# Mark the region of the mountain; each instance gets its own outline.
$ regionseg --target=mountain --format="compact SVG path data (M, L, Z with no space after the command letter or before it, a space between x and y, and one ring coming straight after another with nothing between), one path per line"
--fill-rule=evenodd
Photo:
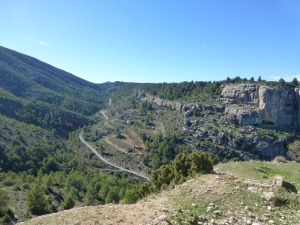
M94 84L26 55L0 47L0 222L26 220L37 215L59 211L85 205L97 205L111 203L133 203L143 196L171 188L184 182L192 177L198 176L197 172L211 168L219 159L223 162L233 161L270 160L277 158L300 161L298 120L299 110L297 84L258 81L236 78L223 81L206 82L198 81L166 84L110 82ZM270 175L269 164L254 167L263 178ZM178 211L173 219L179 222L195 216L189 213L182 214ZM198 213L203 214L212 199L208 199ZM210 179L197 180L194 186L218 177L210 174ZM133 174L141 174L151 180L149 184ZM289 164L294 168L299 169L295 164ZM218 182L210 185L220 186ZM181 192L187 193L184 187ZM258 195L249 197L256 199ZM111 208L103 206L104 210ZM115 170L122 167L122 171ZM158 201L153 204L162 204ZM185 183L182 187L190 185ZM137 208L130 209L142 211Z
M75 205L117 202L124 198L127 190L135 190L139 182L127 174L123 175L109 170L99 170L106 166L93 158L79 141L78 134L88 126L96 122L97 118L96 113L107 106L112 93L117 92L128 85L122 82L101 84L94 84L31 57L0 46L0 224L13 220L18 221L27 219L33 214L38 215L73 207ZM100 183L104 190L99 195L93 190L94 186L99 188ZM37 208L36 199L44 204L45 208ZM28 196L31 196L31 204Z
M49 130L53 129L60 135L66 137L70 131L91 122L89 116L95 113L105 105L104 101L103 91L99 85L91 83L36 59L0 46L0 110L0 114L24 122L42 127Z

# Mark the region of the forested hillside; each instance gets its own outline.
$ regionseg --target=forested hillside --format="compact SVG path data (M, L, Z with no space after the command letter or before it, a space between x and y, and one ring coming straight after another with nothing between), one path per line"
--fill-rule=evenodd
M113 202L118 202L126 197L126 201L130 201L131 192L135 194L138 182L129 176L108 170L98 170L106 166L98 162L93 163L94 159L92 155L87 156L87 149L78 140L78 128L82 128L95 122L94 114L108 105L108 100L112 93L123 87L124 83L120 82L116 83L94 84L33 58L0 46L0 222L24 220L32 215L37 215L70 208L76 205L90 204L101 204ZM93 164L97 164L96 169Z
M90 122L89 116L97 112L100 108L104 107L106 102L105 93L103 86L97 85L83 80L71 74L53 67L36 59L5 48L0 47L0 94L1 98L0 105L0 114L21 121L55 131L60 135L67 137L69 132Z

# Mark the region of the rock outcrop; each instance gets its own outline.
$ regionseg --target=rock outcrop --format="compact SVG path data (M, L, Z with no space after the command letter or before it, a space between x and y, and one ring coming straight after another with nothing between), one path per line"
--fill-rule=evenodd
M137 95L137 97L141 99L146 100L151 103L153 103L159 106L166 107L170 109L175 110L182 111L183 106L184 105L178 102L162 99L158 97L154 96L151 95L145 92L139 92Z
M272 87L258 84L231 84L224 87L221 94L220 101L227 105L225 109L229 120L234 123L244 125L252 125L261 123L279 126L284 126L296 128L300 128L300 113L299 109L300 103L300 94L299 89L289 86Z
M153 96L143 91L138 91L140 92L136 93L136 97L144 101L147 101L156 105L164 107L172 110L176 110L180 112L185 112L189 110L191 111L195 109L196 109L200 111L222 112L224 112L225 108L222 106L203 105L196 103L191 103L183 104L179 102L163 99L160 98L156 96Z

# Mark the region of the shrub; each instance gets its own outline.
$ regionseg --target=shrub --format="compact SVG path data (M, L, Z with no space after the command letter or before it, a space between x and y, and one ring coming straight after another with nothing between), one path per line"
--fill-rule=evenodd
M4 218L3 216L3 222L5 223L9 223L13 220L12 219L8 214L5 214Z
M71 196L70 195L66 197L63 203L63 208L66 209L70 209L74 207L75 206L75 202Z
M47 199L43 189L40 185L36 185L32 190L27 193L27 204L29 209L33 214L40 215L47 213L49 211L48 207L49 209L48 199Z
M184 182L188 177L192 177L198 174L205 174L213 172L213 165L218 162L218 158L210 153L205 153L197 151L193 151L193 152L189 154L185 152L178 154L174 160L169 164L162 166L156 170L153 171L151 175L151 180L152 184L156 190L161 190L171 183L175 184L179 184Z
M125 198L125 203L128 204L133 204L137 202L137 201L140 197L140 195L138 191L134 189L128 189L127 191L126 189Z

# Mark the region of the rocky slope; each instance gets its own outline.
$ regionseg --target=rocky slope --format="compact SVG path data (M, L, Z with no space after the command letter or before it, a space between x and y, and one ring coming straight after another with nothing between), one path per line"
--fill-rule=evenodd
M237 157L243 160L260 159L272 159L279 155L287 156L287 145L298 138L297 134L300 124L299 103L299 90L291 86L279 86L273 87L261 84L256 84L247 83L243 84L231 84L223 86L221 93L213 104L209 104L201 102L189 103L182 103L174 101L166 100L148 94L144 92L139 92L138 96L143 101L147 101L162 107L174 110L174 116L170 118L172 124L178 124L178 121L182 121L180 130L185 137L185 140L194 147L212 152L225 160ZM175 129L171 127L170 132Z

